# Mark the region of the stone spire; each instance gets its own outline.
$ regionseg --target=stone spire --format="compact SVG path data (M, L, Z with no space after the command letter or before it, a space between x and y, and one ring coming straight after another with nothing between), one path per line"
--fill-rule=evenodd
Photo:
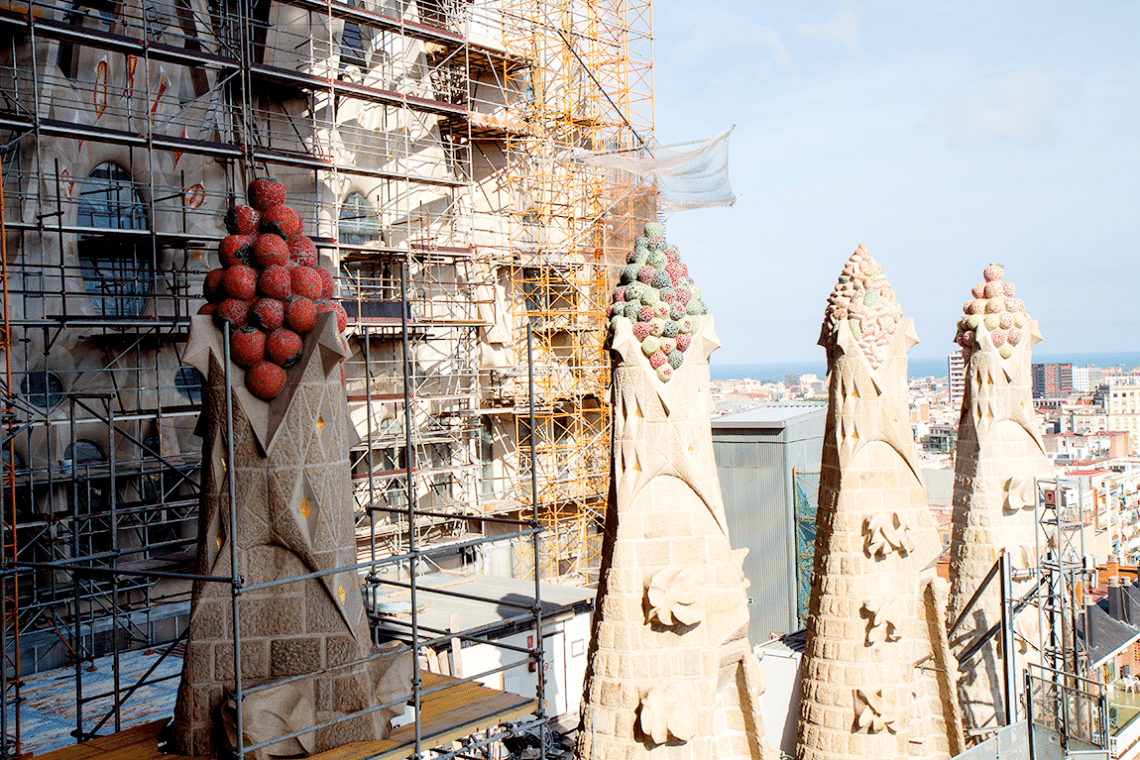
M613 476L593 637L576 758L598 758L696 760L767 760L776 756L764 739L759 707L764 677L747 641L748 614L740 552L734 552L729 541L711 440L708 355L719 346L713 324L674 247L665 245L663 227L648 223L628 261L609 310L615 358Z
M301 359L289 370L284 390L269 403L254 396L245 385L245 371L231 363L233 460L227 461L224 340L207 315L191 317L191 337L183 359L205 376L199 432L204 442L196 574L243 577L246 588L238 603L242 682L242 742L245 747L368 709L373 710L245 754L252 760L308 755L355 742L387 738L392 717L403 712L399 707L373 708L411 693L413 653L405 646L373 646L355 569L356 555L348 456L351 426L338 366L344 352L334 314L322 314L306 337ZM226 757L237 746L231 584L199 581L193 584L186 654L173 721L173 743L181 755L201 757ZM227 468L234 473L236 527L231 523ZM253 586L293 578L283 585Z
M1041 339L1035 321L1029 316L1000 264L990 264L966 303L955 340L963 349L966 382L958 431L953 500L954 516L951 550L951 590L947 619L953 625L1003 550L1011 553L1015 568L1035 565L1034 476L1048 476L1051 470L1033 413L1031 363L1031 347ZM965 723L969 728L995 727L1007 723L1003 710L1000 642L993 640L961 668L963 676L959 692ZM951 637L955 650L962 650L1000 619L1000 594L998 582L992 582ZM1015 620L1015 631L1027 655L1028 645L1038 647L1037 617L1030 609ZM1015 584L1014 595L1025 593L1027 580Z
M823 450L817 524L816 556L802 674L802 698L797 749L799 760L947 758L964 749L954 693L955 668L945 637L943 595L936 584L934 565L942 550L928 505L909 422L906 353L917 341L911 320L904 318L881 268L861 245L848 261L829 300L820 340L828 355L829 408Z

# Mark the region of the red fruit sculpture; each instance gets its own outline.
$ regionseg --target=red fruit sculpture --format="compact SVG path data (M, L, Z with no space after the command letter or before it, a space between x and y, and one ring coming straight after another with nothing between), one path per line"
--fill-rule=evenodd
M290 259L297 264L308 267L318 267L318 253L313 241L309 238L302 235L296 235L290 237L287 242L289 250Z
M269 361L260 361L251 367L246 374L246 385L252 394L264 400L271 400L281 393L284 388L286 374L283 368Z
M245 301L251 301L256 297L258 278L258 273L251 267L239 264L227 268L222 279L222 289L228 297Z
M247 194L249 203L256 209L263 213L271 206L277 204L284 204L286 199L286 192L284 187L277 179L265 177L253 180L249 185Z
M221 266L206 275L202 292L208 303L199 308L198 314L211 315L220 329L229 324L231 332L231 356L235 364L246 369L246 386L257 397L269 401L283 390L286 379L285 369L297 363L304 349L304 336L314 329L319 312L335 313L339 332L346 330L347 311L335 300L335 280L331 274L319 266L319 254L311 238L305 237L302 216L285 204L286 194L283 185L273 178L257 178L248 187L249 206L235 206L227 211L224 224L230 235L222 240L218 249Z
M342 304L337 300L332 301L337 320L338 332L343 333L347 327L347 313Z
M249 369L259 362L264 361L265 355L266 335L255 327L243 326L231 335L231 358L234 363L245 369Z
M219 303L213 314L215 321L220 328L224 322L228 322L232 329L240 328L246 324L249 305L246 301L233 298L229 298Z
M303 220L297 212L283 203L278 203L267 208L262 215L260 223L260 232L264 234L275 234L285 239L301 235L303 228Z
M293 294L288 300L285 307L285 324L292 330L300 334L306 333L313 329L318 312L314 303L310 299Z
M258 284L259 291L265 296L283 301L287 299L292 295L291 274L287 267L280 265L266 267L262 272Z
M283 327L285 310L283 301L273 298L261 298L256 301L250 309L248 317L249 322L258 325L269 333Z
M317 270L309 267L298 266L290 270L292 293L314 301L322 299L322 282Z
M300 359L303 349L303 342L299 335L287 328L280 328L270 333L266 340L265 354L268 360L285 368L291 367Z
M274 234L260 234L253 245L253 249L250 259L252 264L258 267L282 266L289 260L289 252L285 240Z
M261 215L259 211L248 206L236 206L228 210L225 217L225 226L228 232L233 235L256 235L259 229Z
M332 299L335 295L335 282L331 274L323 268L316 268L315 270L320 278L321 282L321 291L320 298L325 299Z
M245 235L230 235L222 240L219 246L219 262L224 267L248 263L254 237Z
M209 272L204 280L203 291L204 296L210 303L217 303L225 297L221 287L222 280L226 270L220 267Z

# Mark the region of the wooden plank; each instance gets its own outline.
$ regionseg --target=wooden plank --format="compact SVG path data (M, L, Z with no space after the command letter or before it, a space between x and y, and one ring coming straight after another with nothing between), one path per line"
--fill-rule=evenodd
M444 690L421 697L420 721L421 749L440 746L462 738L471 734L532 713L538 708L537 700L497 691L472 682L456 683L456 679L439 674L420 671L421 685L426 689L453 684ZM410 724L396 728L387 740L354 743L312 756L309 760L400 760L411 756L415 749L415 725Z
M420 671L421 683L424 689L448 687L421 697L420 722L421 747L425 749L444 745L474 733L532 713L537 709L537 700L491 689L474 682L460 682L448 676ZM157 744L157 736L169 720L163 718L121 732L37 756L32 760L194 760L160 753ZM415 749L415 725L409 724L396 729L387 740L353 743L312 756L312 760L400 760L411 756Z
M87 760L91 758L104 758L108 755L113 755L117 758L132 755L142 756L141 751L148 747L153 747L153 755L146 754L145 757L160 756L157 746L157 736L170 720L164 718L127 729L120 732L35 756L32 760Z

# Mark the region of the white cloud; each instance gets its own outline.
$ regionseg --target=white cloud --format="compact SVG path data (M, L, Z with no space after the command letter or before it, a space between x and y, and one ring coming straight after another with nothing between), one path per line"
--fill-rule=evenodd
M861 48L860 28L862 11L856 6L851 6L836 12L825 24L797 26L797 30L802 37L806 39L824 43L835 43L847 49L852 53L858 53Z
M752 49L760 50L783 69L792 69L791 56L778 31L746 20L740 17L726 17L714 26L701 26L694 28L691 37L675 47L678 54L692 61L707 60L708 54L713 53L726 57L740 54Z
M1047 138L1053 134L1053 118L1066 102L1071 100L1076 90L1075 83L1062 81L1040 70L1032 69L1005 75L977 91L953 97L945 108L936 112L932 120L935 128L945 133L950 142L957 143L988 139L1015 140L1021 141Z

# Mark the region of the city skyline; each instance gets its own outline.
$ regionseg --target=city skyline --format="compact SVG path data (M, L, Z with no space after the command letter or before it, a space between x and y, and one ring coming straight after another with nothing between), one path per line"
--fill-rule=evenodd
M1135 210L1140 202L1140 82L1134 41L1140 29L1140 6L1121 2L988 4L973 1L940 8L894 2L761 4L724 0L704 5L699 16L675 1L655 4L656 135L665 144L711 136L734 124L729 165L736 206L677 213L667 221L669 242L677 243L716 321L723 345L713 362L823 361L823 350L816 346L825 302L844 261L860 242L878 259L922 342L911 350L911 359L943 357L953 350L954 325L987 263L1001 261L1045 338L1037 350L1051 355L1114 350L1140 336L1140 322L1128 307L1140 267L1135 248L1140 226Z

